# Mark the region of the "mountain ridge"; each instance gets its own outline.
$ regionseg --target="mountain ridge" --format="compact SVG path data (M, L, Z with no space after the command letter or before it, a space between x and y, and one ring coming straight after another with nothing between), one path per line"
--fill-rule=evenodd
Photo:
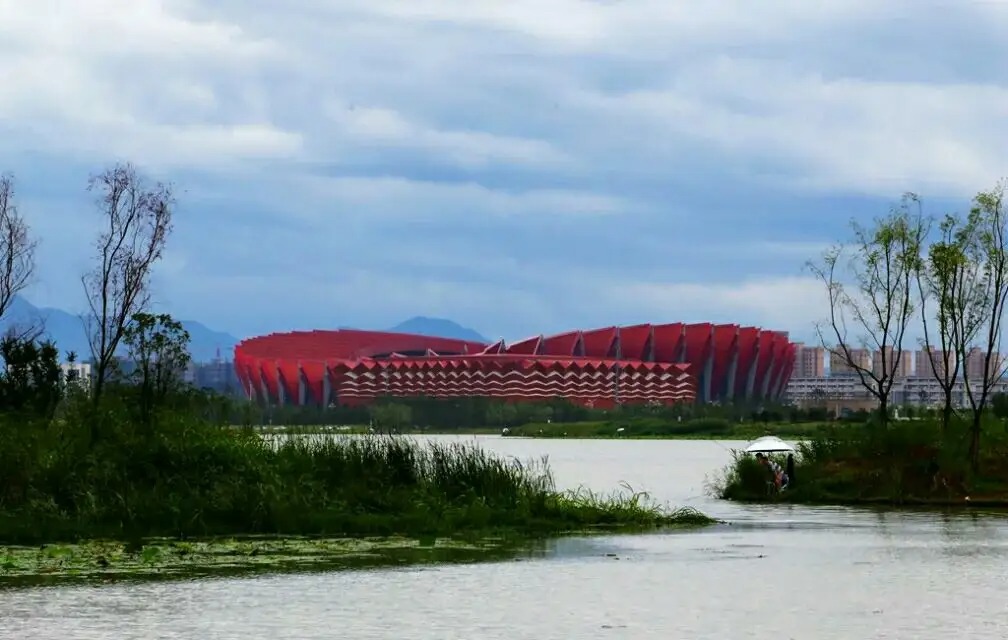
M4 318L0 320L0 332L5 333L12 329L22 330L34 327L42 327L42 335L54 341L63 358L70 351L74 351L80 359L87 359L91 353L86 332L80 316L55 307L39 307L20 296L15 296ZM195 362L209 362L219 356L225 360L231 360L234 347L241 340L226 331L212 329L197 320L179 320L190 335L190 352ZM474 330L448 319L423 316L414 316L391 327L386 331L458 339L486 343L492 342Z

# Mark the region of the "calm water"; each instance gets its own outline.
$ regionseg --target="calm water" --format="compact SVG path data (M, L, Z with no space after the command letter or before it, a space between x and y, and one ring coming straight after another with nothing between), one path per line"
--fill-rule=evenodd
M849 638L1008 638L1008 520L997 516L885 513L834 508L743 507L712 500L704 495L704 476L725 466L736 443L692 442L506 440L478 438L487 448L524 458L548 454L559 484L611 492L623 481L670 504L695 506L732 523L702 532L562 540L529 557L498 563L129 585L44 588L0 591L0 638L77 639L105 638L252 639L447 639L704 638Z

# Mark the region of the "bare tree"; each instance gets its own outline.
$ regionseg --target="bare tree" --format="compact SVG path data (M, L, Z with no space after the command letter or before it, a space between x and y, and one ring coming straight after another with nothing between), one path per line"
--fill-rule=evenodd
M20 215L14 200L14 181L10 175L0 175L0 319L4 316L9 309L15 296L21 292L29 284L34 273L35 263L35 253L37 242L31 238L28 225Z
M942 428L947 429L953 414L953 392L959 381L962 359L959 355L959 345L972 344L982 324L982 317L974 311L979 265L973 257L976 253L973 247L976 236L973 221L948 214L939 225L940 237L928 247L927 259L918 273L918 287L921 299L921 315L924 333L923 348L928 358L930 372L943 391ZM934 305L933 317L940 354L934 354L931 329L932 309L928 302L932 300Z
M967 258L972 264L964 284L964 301L957 311L955 320L959 325L957 340L958 356L966 361L974 341L968 334L969 328L976 324L983 360L983 370L976 391L967 366L963 367L963 380L972 415L969 455L974 472L979 470L980 443L983 414L993 388L1004 376L1004 364L1000 360L1002 321L1008 293L1008 222L1003 201L1006 184L1002 182L990 191L976 195L967 223L971 235L966 245Z
M90 314L85 319L91 352L95 365L93 401L97 405L115 360L115 355L128 324L134 315L145 310L149 302L149 281L153 265L159 260L172 227L172 208L174 204L171 187L160 183L150 186L131 164L119 164L90 179L89 191L98 191L97 204L105 220L105 226L96 243L97 265L81 279L88 299Z
M848 246L838 245L826 251L819 262L809 262L807 266L825 285L829 299L830 319L828 329L818 323L817 331L823 346L857 375L861 385L879 402L879 416L882 424L887 423L889 398L902 353L907 327L915 312L917 293L915 285L917 272L920 267L920 251L927 232L927 225L920 212L920 202L914 194L907 194L886 218L877 219L870 228L852 221L853 241ZM862 359L854 348L876 351L880 360L877 365ZM831 348L828 343L835 340L836 346Z

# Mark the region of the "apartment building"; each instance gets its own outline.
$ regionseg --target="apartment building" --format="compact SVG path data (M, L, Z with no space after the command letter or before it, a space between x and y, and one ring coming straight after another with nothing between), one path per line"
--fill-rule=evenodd
M796 362L794 372L784 391L784 400L802 406L827 406L836 411L863 408L875 402L874 397L865 387L854 368L847 365L845 356L836 348L829 350L830 360L829 375L805 375L816 371L813 365L805 367L803 362ZM900 354L889 399L892 405L938 406L944 400L944 393L933 374L926 349L916 351L906 350ZM971 386L978 392L984 369L984 351L975 348L968 355L966 363L967 375ZM881 372L881 354L864 349L851 349L851 357L861 366L877 374ZM967 402L966 386L961 373L953 391L953 403L964 407ZM944 359L942 351L931 349L929 353L940 373L944 368ZM993 388L993 393L1008 393L1008 376L1004 376ZM1006 362L1004 356L998 356L992 365L992 371L1002 371ZM950 354L950 367L955 368L955 354ZM797 357L803 360L806 356L802 354Z
M933 377L936 370L942 379L946 378L948 373L956 370L957 357L955 353L942 351L933 347L930 350L930 363L928 357L929 353L929 349L922 349L916 352L915 357L915 376L921 378L928 378Z
M984 376L984 370L985 350L978 347L973 347L967 352L964 369L966 377L971 381L981 381ZM1003 355L999 354L992 354L991 362L989 367L990 377L995 378L1004 371L1005 360Z
M884 350L872 353L872 372L881 379L883 371L883 359L885 369L892 373L894 378L906 378L914 376L914 367L915 353L910 350L904 349L900 351L897 358L895 350L891 347L887 346ZM895 360L898 360L895 365L893 364ZM883 352L885 355L884 359L882 356Z
M872 353L869 349L853 348L848 350L850 358L849 361L843 350L837 347L830 350L830 376L857 376L857 370L849 364L851 361L864 369L870 370L873 365Z
M815 347L806 345L801 343L796 343L795 367L791 377L802 378L819 378L825 376L826 351L822 346Z

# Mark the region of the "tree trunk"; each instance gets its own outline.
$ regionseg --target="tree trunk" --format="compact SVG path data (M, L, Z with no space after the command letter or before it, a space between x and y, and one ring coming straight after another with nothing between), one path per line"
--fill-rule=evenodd
M979 474L980 468L980 447L981 425L981 416L979 411L974 417L971 427L971 432L969 452L969 457L972 471Z
M942 410L941 419L941 433L946 433L951 421L952 413L952 398L951 387L945 393L945 402Z
M880 424L883 428L888 424L888 399L887 395L884 395L879 398L879 414Z

